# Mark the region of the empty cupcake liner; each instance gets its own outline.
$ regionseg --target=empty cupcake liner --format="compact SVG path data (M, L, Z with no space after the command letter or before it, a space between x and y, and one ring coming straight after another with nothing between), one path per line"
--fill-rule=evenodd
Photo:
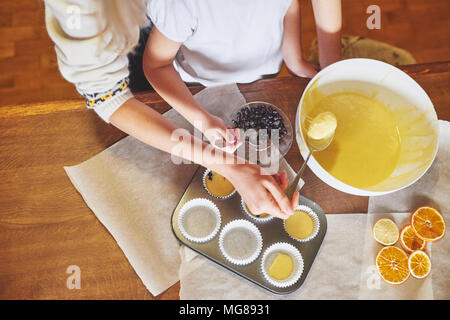
M221 225L221 215L219 209L212 201L204 198L195 198L185 203L180 210L178 214L178 224L181 234L189 241L196 243L205 243L211 241L217 234ZM193 208L202 208L208 210L211 216L211 220L209 222L204 216L200 216L192 221L188 220L190 213ZM212 228L207 224L214 225L214 226L209 234L202 236L196 236L193 227L199 230L207 228Z
M271 215L270 214L264 217L257 217L251 214L247 208L245 203L243 199L241 197L241 207L244 213L254 221L259 222L266 222L270 221L275 217Z
M210 169L206 169L203 175L202 180L203 186L206 191L211 197L222 200L227 199L234 195L236 193L236 189L233 190L229 195L225 196L217 196L212 194L208 189L206 185L206 181L208 173L212 171Z
M312 219L314 224L313 230L310 236L304 239L299 239L295 238L288 233L286 229L286 220L283 221L283 226L285 231L289 236L292 239L299 242L307 242L311 240L316 237L319 231L320 227L320 223L319 219L317 215L310 207L304 205L300 205L295 208L295 211L303 211L307 213Z
M234 220L225 225L219 235L219 249L226 260L235 265L246 265L252 263L261 253L263 241L259 229L251 222L241 219ZM253 238L255 242L252 248L246 248L246 245L250 245L251 238ZM227 242L233 242L230 244L225 243L227 236L234 238ZM242 235L232 234L234 232L238 232L238 230L243 230ZM247 236L242 236L245 232Z
M298 249L292 245L288 243L282 242L277 242L268 247L264 252L263 256L262 256L260 268L265 280L275 287L284 288L294 285L300 278L302 276L304 268L304 264L302 256ZM276 279L271 277L268 273L269 268L276 256L275 254L279 252L289 255L293 262L293 270L290 276L285 279L281 280Z

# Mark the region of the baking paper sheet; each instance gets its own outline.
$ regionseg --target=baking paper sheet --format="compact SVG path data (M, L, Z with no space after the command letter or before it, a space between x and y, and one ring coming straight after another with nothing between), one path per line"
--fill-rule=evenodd
M172 232L170 218L173 211L198 166L193 164L174 165L169 154L151 147L131 137L126 137L94 157L78 165L64 168L70 179L89 207L115 239L132 266L147 288L154 295L158 295L178 281L178 273L180 265L179 245ZM244 105L246 101L235 84L207 88L195 95L196 100L209 112L223 118L227 116L227 110ZM192 126L180 115L172 109L163 115L176 124L193 132Z
M411 212L415 209L421 206L430 206L435 208L440 211L444 218L447 228L445 236L431 245L431 251L432 271L431 275L433 292L434 299L450 299L450 236L449 232L450 220L450 122L439 120L439 149L435 160L433 164L424 176L411 186L397 192L383 196L369 198L369 213L392 212Z

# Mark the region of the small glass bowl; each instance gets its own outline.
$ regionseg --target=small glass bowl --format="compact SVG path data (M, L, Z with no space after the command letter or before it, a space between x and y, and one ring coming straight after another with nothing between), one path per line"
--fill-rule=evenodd
M237 113L246 107L250 108L254 108L261 105L268 106L276 110L282 118L287 133L280 139L278 145L278 150L271 150L272 145L270 139L260 145L255 137L255 135L250 132L247 139L237 151L237 155L244 155L246 159L253 162L257 162L263 165L273 160L280 160L289 150L292 144L293 138L293 130L291 122L285 113L280 109L270 103L261 101L254 101L241 106L231 111L230 115L228 117L228 124L233 127L233 123L232 121L237 119ZM257 161L251 161L250 155L257 153ZM275 155L278 159L272 159ZM241 129L241 135L243 130Z

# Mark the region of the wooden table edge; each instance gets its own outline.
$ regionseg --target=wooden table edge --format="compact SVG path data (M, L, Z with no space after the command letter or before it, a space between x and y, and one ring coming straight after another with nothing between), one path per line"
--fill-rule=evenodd
M59 100L0 106L0 119L31 116L60 112L65 112L82 111L87 109L84 98L74 99ZM255 82L247 84L239 84L238 87L243 93L261 90L269 86L272 88L279 86L293 85L294 83L305 84L310 80L305 78L291 77L279 77L259 80ZM450 67L450 61L437 62L401 66L397 67L412 77L425 74L436 74L449 71ZM135 92L134 94L137 99L147 104L152 104L164 101L155 91L145 91L143 92ZM191 91L194 94L202 90L204 87L200 85L189 86ZM169 109L169 108L158 110L161 114Z

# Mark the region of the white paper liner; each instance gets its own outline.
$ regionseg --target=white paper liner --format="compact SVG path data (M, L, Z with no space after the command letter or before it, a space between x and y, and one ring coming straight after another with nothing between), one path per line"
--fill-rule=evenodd
M304 268L304 264L302 256L298 249L292 245L288 243L282 242L277 242L268 247L265 251L261 260L260 268L265 280L274 286L281 288L285 288L291 286L297 282L300 278L303 273ZM281 280L274 279L268 274L268 270L270 266L274 260L278 252L282 253L287 254L292 258L293 264L293 270L290 276L285 279Z
M304 239L299 239L295 238L288 233L286 229L286 220L283 221L283 226L285 231L289 236L292 239L299 242L307 242L311 240L316 237L319 231L320 227L320 223L319 219L317 215L310 207L304 205L300 205L295 208L295 211L303 211L307 213L312 219L314 224L313 229L313 230L310 236Z
M257 217L251 214L248 209L247 209L244 201L241 196L241 207L243 212L254 221L259 222L266 222L270 221L275 217L269 214L267 216L263 217Z
M178 214L178 226L181 233L187 240L196 243L205 243L211 241L217 234L220 228L221 224L221 215L219 210L217 206L211 201L207 199L203 198L194 198L184 204L180 210ZM215 221L215 226L213 230L208 235L201 237L197 237L191 234L187 231L185 226L187 214L191 209L196 207L201 207L206 208L212 213L212 217Z
M236 189L233 190L229 195L221 197L219 196L213 195L208 189L206 185L206 181L208 173L212 171L210 169L206 169L204 172L202 179L203 186L206 191L211 197L222 200L227 199L234 195L236 193Z
M226 260L233 264L238 265L246 265L252 263L260 255L262 248L263 240L260 232L258 228L251 222L241 219L237 219L239 220L234 220L225 225L221 232L219 236L219 248L222 254ZM224 246L224 241L226 236L231 232L238 229L244 229L252 237L253 237L256 243L252 253L244 258L240 258L231 256L229 252L227 252ZM248 242L243 242L236 238L236 249L242 249L244 244Z

